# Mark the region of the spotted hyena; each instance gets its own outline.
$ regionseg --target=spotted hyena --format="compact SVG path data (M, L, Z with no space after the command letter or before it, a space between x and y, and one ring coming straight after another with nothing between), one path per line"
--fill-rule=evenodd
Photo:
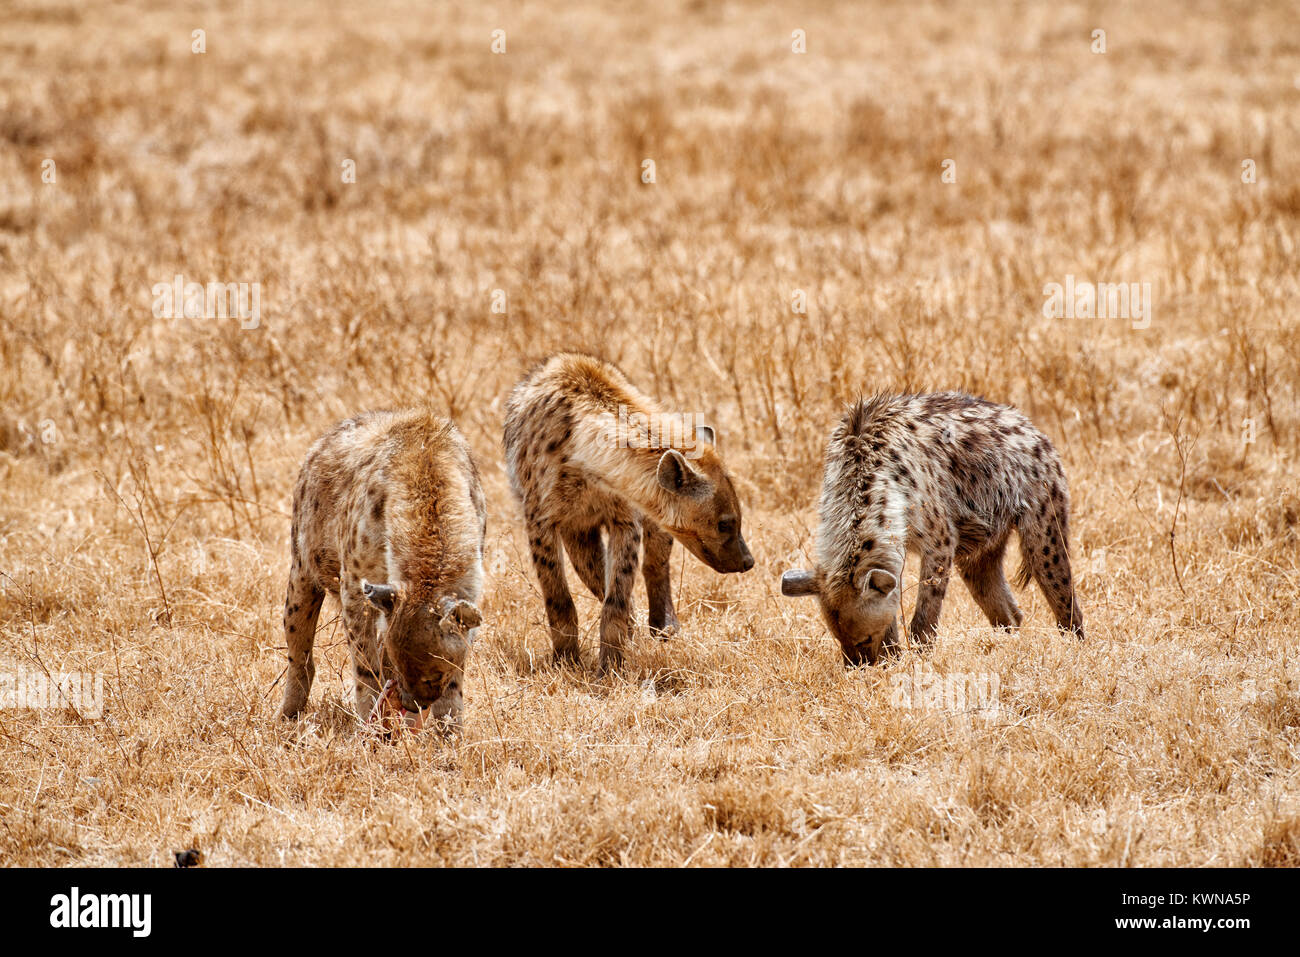
M741 533L741 509L733 484L716 450L713 430L690 417L665 413L654 400L637 390L616 366L590 356L565 353L550 357L522 379L509 398L504 433L507 467L514 492L522 503L533 563L542 588L555 654L560 658L578 658L578 624L561 557L561 542L580 579L603 604L600 628L600 667L604 669L618 665L631 627L631 599L638 557L646 584L651 632L667 637L679 627L671 596L669 561L674 538L716 572L747 572L755 563Z
M1083 637L1083 619L1073 591L1068 546L1068 489L1060 461L1050 441L1017 410L957 392L919 395L881 395L854 403L832 433L826 451L815 571L786 571L781 582L785 595L817 595L825 621L851 663L874 663L881 652L895 648L905 548L921 555L920 581L910 633L914 641L927 642L934 634L953 562L973 597L994 627L1018 627L1022 618L1003 573L1003 555L1013 527L1019 535L1022 558L1017 585L1036 579L1062 629Z
M282 713L293 718L305 707L314 675L313 637L325 592L336 594L352 659L357 715L369 716L381 688L392 678L402 706L425 717L457 719L461 708L464 666L481 620L477 605L481 594L485 509L478 473L463 436L451 422L420 410L368 412L340 423L310 448L298 479L293 500L292 555L284 617L289 659Z

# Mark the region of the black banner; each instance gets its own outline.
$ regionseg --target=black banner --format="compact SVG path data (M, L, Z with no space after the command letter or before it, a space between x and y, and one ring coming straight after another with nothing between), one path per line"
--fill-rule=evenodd
M209 870L200 866L182 870L0 870L0 916L7 935L90 944L108 940L127 947L152 941L170 945L244 943L338 944L340 935L382 938L385 946L424 946L435 936L440 950L461 940L500 946L502 933L537 944L537 934L569 933L553 922L576 923L584 940L594 933L618 939L652 922L656 939L668 936L689 943L772 946L772 933L819 934L839 921L883 923L896 935L934 942L1144 940L1202 938L1230 946L1285 931L1293 920L1283 909L1295 899L1296 873L1282 870L1122 870L682 871L552 871Z

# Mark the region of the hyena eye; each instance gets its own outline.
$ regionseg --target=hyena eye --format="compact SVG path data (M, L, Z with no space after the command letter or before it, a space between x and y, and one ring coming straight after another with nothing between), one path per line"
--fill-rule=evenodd
M717 530L721 535L728 536L734 534L736 530L736 520L732 518L728 518L719 521L717 525Z

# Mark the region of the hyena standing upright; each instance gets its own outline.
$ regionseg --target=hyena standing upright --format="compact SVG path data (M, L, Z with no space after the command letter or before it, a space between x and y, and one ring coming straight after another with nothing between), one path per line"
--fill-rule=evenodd
M511 487L522 503L533 563L543 591L556 657L579 657L577 612L565 579L561 542L581 580L603 604L600 628L600 665L602 670L618 665L631 627L631 597L638 558L644 541L642 565L649 605L650 630L666 635L678 628L670 588L669 561L674 538L717 572L747 572L755 563L741 535L741 509L731 481L714 446L713 432L690 417L664 413L653 400L638 391L615 366L588 355L560 353L545 361L520 381L510 396L503 434Z
M464 438L451 422L418 410L369 412L344 421L311 446L297 481L293 500L292 555L284 615L289 661L282 712L294 718L305 706L315 671L312 648L318 615L326 590L338 596L353 664L357 715L370 715L381 689L390 679L404 709L426 717L456 720L461 708L464 665L482 619L476 606L481 593L485 510L478 473Z
M1073 591L1068 548L1068 489L1060 461L1050 441L1017 410L956 392L921 395L881 395L854 403L831 435L826 453L815 571L786 571L781 583L785 595L817 595L826 623L852 663L873 662L895 646L905 548L921 554L920 581L910 632L914 641L927 642L934 634L953 562L975 600L994 627L1018 627L1022 617L1005 579L1002 562L1011 529L1017 530L1023 559L1016 583L1022 588L1032 576L1039 584L1061 628L1083 637L1082 615Z

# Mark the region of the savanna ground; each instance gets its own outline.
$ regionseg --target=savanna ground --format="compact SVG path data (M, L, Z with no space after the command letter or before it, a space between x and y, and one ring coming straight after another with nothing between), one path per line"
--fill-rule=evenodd
M104 676L103 717L62 709L0 711L0 862L29 865L170 865L170 851L197 845L209 864L1293 865L1300 861L1299 493L1295 471L1300 385L1300 43L1291 3L965 4L564 4L76 4L3 1L0 20L0 662L10 674L89 672ZM933 649L848 671L810 601L779 598L778 574L810 555L823 440L845 401L862 391L961 388L1020 405L1058 443L1072 483L1075 566L1089 634L1082 645L1058 634L1036 589L1023 591L1024 630L996 635L954 580ZM464 734L378 743L348 715L347 659L331 598L321 619L318 678L302 724L278 720L290 486L311 439L358 409L424 402L457 418L480 462L490 507L485 627L468 672ZM756 569L721 578L676 548L673 573L686 635L661 645L640 628L624 673L601 679L594 668L595 601L575 587L588 645L583 668L556 668L499 444L505 394L530 362L561 346L599 350L672 407L709 416L737 480ZM1152 283L1151 321L1045 318L1044 285L1077 280ZM153 286L185 280L261 283L260 321L155 318ZM998 681L996 712L903 700L903 678Z

